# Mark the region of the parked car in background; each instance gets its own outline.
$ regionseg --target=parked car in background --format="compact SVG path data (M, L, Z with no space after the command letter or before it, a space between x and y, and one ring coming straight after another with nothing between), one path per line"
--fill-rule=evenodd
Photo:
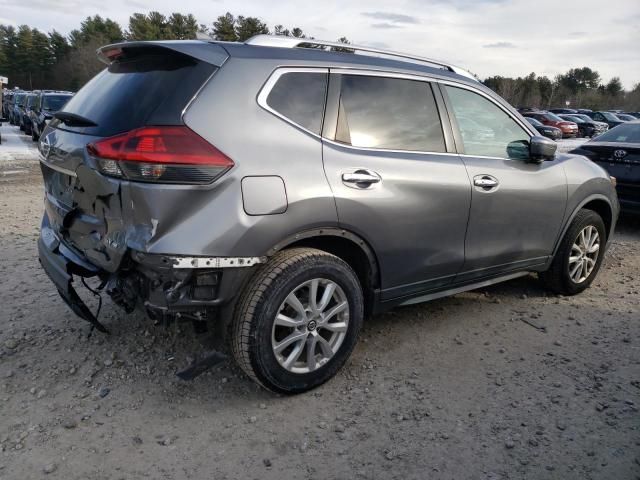
M30 115L33 107L37 99L39 92L37 91L33 91L27 94L25 98L23 112L21 120L22 129L26 135L31 135L32 129L31 123L32 124Z
M565 114L559 114L558 116L563 119L569 121L575 122L578 127L578 137L591 137L597 134L597 129L596 124L592 120L586 121L580 118L573 115Z
M607 123L594 120L586 114L581 114L571 114L567 115L572 119L577 118L575 119L580 119L586 122L591 122L595 127L596 131L596 135L603 133L609 129L609 127Z
M13 90L8 90L4 89L3 94L1 110L1 116L8 121L9 117L10 105L14 92Z
M588 288L596 277L615 228L619 207L609 174L579 155L556 154L556 143L539 135L507 102L460 68L386 51L394 60L369 55L373 49L349 44L350 54L303 46L344 47L343 43L260 35L243 43L186 41L125 42L101 48L98 56L109 66L87 83L44 129L40 143L45 207L38 246L40 262L58 292L78 316L105 330L75 290L74 276L99 278L105 291L127 313L139 308L158 321L186 320L217 333L247 376L271 391L290 394L311 390L334 376L351 355L365 318L397 306L413 304L537 272L544 284L554 292L572 296Z
M568 108L552 108L554 109L549 109L549 112L557 114L565 114L578 113L577 110Z
M525 112L521 114L524 116L534 118L545 125L552 126L560 129L563 134L563 138L577 137L578 133L578 127L575 122L562 119L555 114L547 111L536 111L534 112Z
M587 115L593 111L590 109L576 109L577 113L582 114L587 114Z
M569 153L584 155L605 169L611 176L616 178L618 197L623 211L631 213L640 214L640 120L622 124L608 131L573 150Z
M525 116L525 119L542 135L546 137L551 139L556 140L562 139L563 133L559 128L545 125L536 119L531 117Z
M638 119L640 119L640 112L624 112L625 114L633 116Z
M587 115L594 120L602 122L607 123L610 129L624 123L624 121L620 119L614 114L610 112L604 111L598 111L587 113Z
M25 96L26 96L27 92L19 91L20 92L15 92L11 100L10 107L9 117L9 121L11 125L19 125L20 121L21 111Z
M23 96L21 97L20 101L17 105L16 112L16 125L18 125L20 130L23 131L25 130L26 108L29 99L32 95L31 91L25 92Z
M31 124L32 126L31 136L34 141L38 140L47 123L52 119L54 114L63 108L66 104L73 96L73 92L49 90L42 90L38 95L35 104L30 113Z
M627 122L637 120L637 118L635 116L623 113L617 113L614 115L620 119Z

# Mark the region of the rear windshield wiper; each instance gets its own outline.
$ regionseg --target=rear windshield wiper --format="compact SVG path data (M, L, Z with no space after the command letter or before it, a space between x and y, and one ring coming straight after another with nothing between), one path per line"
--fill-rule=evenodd
M68 112L55 112L54 117L60 120L69 126L90 127L97 126L97 124L89 119L80 115Z

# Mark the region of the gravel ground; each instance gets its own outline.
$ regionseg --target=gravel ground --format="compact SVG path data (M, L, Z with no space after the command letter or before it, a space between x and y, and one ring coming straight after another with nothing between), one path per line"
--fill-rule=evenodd
M4 126L0 158L0 479L58 478L63 479L303 478L492 479L640 479L640 220L623 218L600 275L590 289L576 297L552 296L540 288L534 276L388 313L368 322L352 358L335 379L309 394L282 398L261 390L226 362L192 382L181 382L172 374L202 348L188 325L159 328L138 315L126 316L106 300L101 317L113 334L88 336L89 327L69 312L38 265L36 251L37 228L42 212L42 189L33 145L9 134L13 129Z

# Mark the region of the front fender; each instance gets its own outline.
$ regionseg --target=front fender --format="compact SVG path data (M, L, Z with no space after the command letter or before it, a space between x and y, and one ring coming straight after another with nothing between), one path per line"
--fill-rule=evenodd
M609 228L607 246L610 242L619 212L619 205L615 188L611 182L609 174L601 167L585 157L577 155L571 155L565 161L563 166L565 170L567 179L567 204L563 221L563 226L556 240L553 255L555 255L562 239L578 212L588 204L595 201L605 202L608 207L611 215L611 224Z

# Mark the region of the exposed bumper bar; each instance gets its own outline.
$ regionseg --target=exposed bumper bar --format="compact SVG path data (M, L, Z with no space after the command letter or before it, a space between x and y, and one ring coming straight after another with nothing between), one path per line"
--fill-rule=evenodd
M97 269L92 269L86 264L75 263L64 255L61 249L62 245L50 228L43 226L38 243L39 260L43 268L56 287L61 297L76 315L90 323L98 330L104 333L109 332L97 319L77 293L72 284L74 273L84 277L97 276Z

